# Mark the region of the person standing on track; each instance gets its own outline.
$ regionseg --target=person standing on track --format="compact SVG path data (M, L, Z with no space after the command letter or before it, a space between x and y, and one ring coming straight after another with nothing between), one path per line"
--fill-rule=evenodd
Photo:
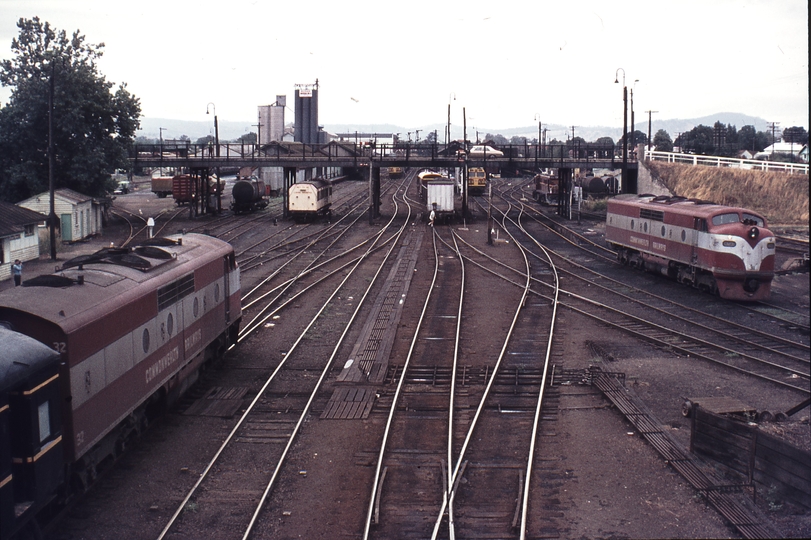
M434 209L432 209L429 215L429 226L433 227L436 215Z
M15 285L15 287L21 285L22 268L22 264L20 260L16 259L12 265L11 270Z

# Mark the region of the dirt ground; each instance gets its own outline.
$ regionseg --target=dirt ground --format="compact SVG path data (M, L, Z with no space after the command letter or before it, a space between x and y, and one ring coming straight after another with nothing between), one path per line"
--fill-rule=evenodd
M560 531L560 538L738 538L737 534L676 471L636 432L629 422L595 389L573 386L560 389L560 416L553 431L538 443L562 473L556 481L557 502L565 528ZM68 513L45 537L51 540L154 538L184 491L218 446L218 440L226 435L235 420L184 416L175 410L153 427ZM721 392L718 381L732 392L748 383L743 379L611 333L596 322L565 312L560 326L567 369L599 364L606 370L625 372L633 391L652 409L659 421L686 447L689 442L689 423L680 414L683 396ZM759 505L775 529L784 537L805 538L811 536L811 511L765 496ZM366 492L352 485L351 469L342 468L330 476L331 464L301 453L302 469L314 472L299 481L314 489L314 480L347 483L346 497L362 497ZM808 276L783 276L775 281L775 298L809 308ZM62 249L59 261L118 242L125 231L120 224L107 227L104 236ZM807 408L787 425L775 426L799 445L811 445ZM749 397L755 407L776 410L794 404L778 391L765 390ZM136 211L171 203L137 191L115 202ZM43 259L25 264L25 277L53 269L54 261ZM335 444L353 444L354 433L336 424ZM595 355L589 344L596 342L613 356L611 363ZM291 508L280 512L311 512L312 518L327 523L328 519L309 509ZM301 538L314 537L303 529ZM189 229L200 222L187 221ZM332 538L327 531L317 537ZM342 537L360 538L359 533ZM284 500L284 492L273 495ZM0 290L10 285L0 282Z

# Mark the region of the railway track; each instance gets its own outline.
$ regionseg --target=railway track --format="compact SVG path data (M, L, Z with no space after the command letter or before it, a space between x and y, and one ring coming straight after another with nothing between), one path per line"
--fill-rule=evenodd
M614 362L606 336L629 342L628 315L646 319L649 309L667 321L684 308L646 296L646 307L628 303L620 295L635 296L661 282L643 273L635 289L620 284L595 293L608 280L578 267L638 277L612 261L574 248L530 218L531 210L514 200L499 203L499 243L481 249L482 232L442 227L430 232L403 211L405 186L390 181L381 186L398 193L394 221L357 232L363 221L322 224L272 227L267 220L231 230L212 227L216 234L231 234L242 251L243 293L273 274L264 287L246 297L245 306L268 292L265 298L246 308L245 322L270 304L225 359L226 369L203 373L204 381L165 430L141 452L152 465L159 463L150 446L186 446L189 441L180 435L193 423L208 426L175 467L158 486L149 477L150 464L134 485L150 485L154 501L143 518L143 538L174 537L326 538L347 537L392 538L528 538L572 536L585 506L564 494L588 483L590 501L605 471L592 478L567 458L580 435L559 418L561 401L569 415L600 411L612 441L630 441L618 416L596 390L573 386L567 364L589 362L589 354L570 347L585 319L602 335L589 337L593 362ZM702 324L732 331L724 321L739 312L710 299L709 307L718 308L720 321ZM596 300L626 312L611 327ZM77 534L96 534L95 514L78 522ZM549 258L556 264L563 288L555 302ZM672 360L675 349L650 331L664 358ZM422 332L415 323L431 291ZM551 331L550 315L557 306L561 325ZM658 481L678 491L663 478L643 478L644 487ZM126 500L127 487L104 492ZM384 444L384 429L391 414L393 430ZM627 531L612 524L605 534L623 535ZM355 230L354 240L342 237L340 229ZM738 329L745 339L761 342L744 328ZM248 258L265 251L254 267ZM622 458L613 454L598 457L598 461ZM758 346L776 346L770 337ZM428 256L435 239L438 254ZM776 345L783 353L795 345ZM518 244L527 248L525 262ZM430 284L436 264L437 283ZM534 238L550 252L544 255ZM676 318L670 326L687 325ZM787 329L779 335L803 333ZM413 342L412 360L405 365Z
M204 531L212 520L217 520L220 533L240 531L243 538L249 537L266 503L300 431L315 402L348 330L376 281L352 280L354 270L366 263L374 247L394 221L389 221L348 273L330 287L331 291L290 348L285 353L257 393L205 470L181 503L161 533L160 539L172 534L188 535L192 531ZM361 297L354 310L341 318L345 328L336 342L323 344L332 351L326 358L297 353L299 346L324 324L336 324L335 320L325 323L324 316L339 294L347 289ZM377 266L376 276L380 274L397 243L392 241L389 249L372 264ZM400 225L397 235L403 233L406 225Z
M746 327L668 299L663 296L609 277L609 269L592 259L584 261L562 255L564 244L562 237L545 235L543 240L550 252L560 262L562 275L578 278L582 285L578 287L567 286L565 306L668 349L738 371L802 392L808 392L809 380L809 343L757 330L758 324Z

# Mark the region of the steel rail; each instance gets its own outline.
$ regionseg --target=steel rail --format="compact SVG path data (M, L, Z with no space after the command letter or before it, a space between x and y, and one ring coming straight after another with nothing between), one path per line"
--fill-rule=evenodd
M583 271L598 277L604 282L609 282L626 289L630 288L637 294L642 294L648 297L718 323L733 327L748 334L757 335L765 339L808 352L811 348L806 344L764 332L683 304L654 293L633 286L626 283L604 275L553 250L549 249L552 254L571 265ZM722 330L702 325L697 321L685 317L667 309L650 304L616 290L611 289L605 285L588 279L570 271L563 272L596 287L620 296L631 302L638 303L658 312L679 320L687 324L709 330L737 342L803 363L811 363L807 356L799 357L763 344L757 343L739 336L732 335ZM549 231L576 247L580 247L550 227Z
M348 229L347 227L339 236L323 250L321 254L304 269L278 286L266 292L243 307L247 309L275 292L281 290L276 296L266 304L240 332L238 342L243 339L266 321L271 316L279 310L275 309L271 314L261 317L265 312L281 298L284 293L304 276L361 248L374 239L377 235L372 236L339 254L317 265L315 263ZM281 269L277 269L263 280L242 298L245 299L278 274ZM338 271L351 265L357 259L353 259L339 267ZM396 233L382 244L384 245L399 237L400 233ZM312 284L292 297L296 298L315 284ZM333 273L333 271L315 282L318 283ZM314 245L315 240L307 246ZM298 255L305 251L301 250ZM283 304L288 304L289 300Z
M398 382L387 417L374 474L367 512L364 525L363 539L368 540L371 532L372 520L381 482L382 465L397 405L405 380L405 376L401 376ZM439 270L439 260L436 247L436 234L434 230L432 236L434 252L434 271L429 291L424 301L422 310L416 324L411 343L402 368L403 375L408 370L416 345L419 331L422 326L435 286Z
M437 516L431 538L437 540L441 523L447 511L452 506L457 492L458 482L465 463L464 459L474 432L480 418L504 359L519 317L524 307L532 283L531 271L529 261L524 250L520 250L524 260L526 280L521 298L517 305L513 318L503 341L502 347L494 365L475 413L470 423L451 476L448 483L451 487L450 495L444 499ZM449 525L449 535L453 533Z
M554 220L533 206L529 206L536 218L540 217L537 222L573 245L593 255L617 264L616 252L601 245L582 235L564 224ZM757 309L751 305L743 304L739 302L729 301L727 305L732 305L737 309L756 313L770 319L798 327L806 333L811 329L808 322L801 322L783 317ZM803 317L805 321L809 319L807 312L797 312L762 301L757 304L776 309L795 315ZM597 249L599 253L586 249L579 243L574 242L556 229L562 228L570 235L582 242L590 245ZM694 308L677 304L686 309L695 311ZM611 253L613 257L607 257L603 252ZM647 291L646 294L657 296ZM713 316L708 313L704 316Z
M332 353L326 363L293 430L261 497L254 513L243 536L243 540L248 539L280 472L288 454L295 440L328 373L349 331L386 264L394 249L397 245L397 241L390 242L390 247L369 283L365 291L348 321L334 347ZM334 291L330 297L296 342L296 346L304 335L332 300L340 291L354 272L372 251L375 243L372 243L364 256L360 257L355 265L338 287ZM408 215L398 232L398 239L406 229L412 209L408 205ZM384 232L393 222L397 213L396 208L390 221L378 234L378 239L382 238ZM285 358L289 357L289 351Z
M158 540L164 539L182 513L191 498L206 478L219 458L234 438L269 386L273 381L306 335L349 278L350 272L324 303L297 338L285 356L264 383L222 444L203 471L196 482L189 491L160 534ZM380 237L396 218L395 212L390 221L380 230ZM355 266L356 268L364 258L359 258ZM250 531L249 527L243 538L247 538ZM255 520L255 514L251 521L251 527ZM327 370L331 365L331 360L327 364Z
M675 336L684 341L695 343L699 346L716 350L724 353L733 352L738 356L756 364L789 372L805 380L809 380L809 374L805 371L801 371L763 359L755 357L740 351L732 351L728 348L695 336L689 335L638 317L598 301L590 299L569 291L563 291L567 296L591 303L593 306L602 308L629 319L640 325L655 329L668 335ZM688 355L696 356L713 362L792 389L803 390L794 385L768 376L744 369L711 357L698 351L641 333L618 324L614 325L632 332L648 341L655 339L657 343L663 344ZM701 327L720 334L731 339L748 344L745 340L705 327ZM633 303L656 309L636 299L626 296L626 299ZM792 360L798 360L794 356L788 355ZM597 319L604 322L609 323L606 319ZM612 293L622 295L608 289ZM669 312L668 316L672 316Z

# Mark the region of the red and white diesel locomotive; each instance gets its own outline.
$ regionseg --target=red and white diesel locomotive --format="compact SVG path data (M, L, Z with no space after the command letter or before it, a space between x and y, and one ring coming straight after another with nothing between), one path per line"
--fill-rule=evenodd
M768 299L774 274L775 254L775 239L764 218L750 210L679 197L644 195L620 195L608 201L606 224L606 241L618 254L618 259L623 263L666 275L680 282L717 294L726 299L755 301Z
M48 501L90 484L103 461L116 457L157 412L174 402L195 381L200 367L235 343L241 318L240 276L232 246L220 240L197 233L153 239L136 248L110 248L66 262L58 273L36 277L0 295L0 473L0 540L4 540L25 525Z

